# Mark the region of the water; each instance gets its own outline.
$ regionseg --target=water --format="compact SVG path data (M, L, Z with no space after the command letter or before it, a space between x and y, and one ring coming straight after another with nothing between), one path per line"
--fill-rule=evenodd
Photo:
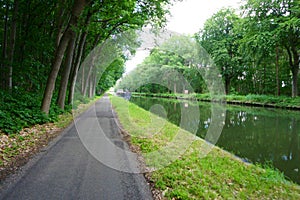
M224 112L223 128L216 144L218 146L240 157L245 160L253 163L270 164L284 173L287 178L299 184L300 184L300 111L290 111L279 109L256 108L226 105L224 107ZM190 117L187 121L189 121L190 126L183 127L188 130L193 124L197 124L196 134L203 139L207 136L207 132L212 123L212 103L196 102L191 103L184 101L166 99L137 97L132 97L130 101L147 110L155 111L152 107L157 104L163 107L164 111L163 113L167 113L167 119L171 122L177 125L182 125L182 114L184 109L189 109L189 113L199 109L199 114L197 118ZM160 111L155 114L160 114Z

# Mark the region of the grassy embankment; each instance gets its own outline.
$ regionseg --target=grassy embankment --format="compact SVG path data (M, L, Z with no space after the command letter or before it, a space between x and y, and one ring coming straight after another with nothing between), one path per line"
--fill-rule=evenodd
M300 199L300 190L299 186L288 181L284 178L283 174L276 170L268 167L263 168L259 166L246 164L227 152L215 147L205 156L204 150L205 142L191 134L168 122L148 112L129 102L117 97L111 97L112 103L118 115L120 122L125 130L131 135L131 143L140 147L146 163L149 167L155 166L159 166L159 170L152 172L151 177L151 181L155 182L155 187L163 191L164 196L170 199L174 198L179 199L280 199ZM149 153L166 146L172 147L168 151L172 155L171 151L178 152L178 147L187 147L186 151L182 154L170 164L164 167L160 166L158 162L164 162L168 155L163 155L164 150L154 156L149 156ZM175 145L171 144L176 140ZM182 144L178 143L180 140Z
M300 110L300 97L294 98L289 97L285 96L279 96L259 95L255 95L251 94L247 95L236 95L216 96L212 97L211 95L207 93L203 94L169 94L167 93L163 94L159 94L137 93L133 93L133 95L148 96L154 97L169 98L173 98L194 99L200 101L208 101L219 100L221 99L226 100L227 103L232 104L237 104L253 106L268 107L280 108L295 109Z
M40 115L36 116L34 112L39 113L36 111L30 111L26 113L26 117L20 118L16 120L12 118L5 120L13 126L17 126L17 122L23 120L23 127L18 127L21 131L17 131L13 129L10 129L10 134L4 133L0 131L0 180L4 178L9 174L13 172L28 161L28 159L49 143L52 139L59 135L61 131L65 128L72 122L74 117L78 116L79 114L83 112L95 102L99 97L91 100L85 99L84 103L79 102L75 102L72 111L56 113L57 115L51 119L47 119L47 121L42 121L39 123L36 121L39 120ZM21 108L15 108L15 112L19 115L24 113L16 109L22 109L22 105ZM33 124L29 125L30 120L36 119ZM9 104L13 107L13 105Z

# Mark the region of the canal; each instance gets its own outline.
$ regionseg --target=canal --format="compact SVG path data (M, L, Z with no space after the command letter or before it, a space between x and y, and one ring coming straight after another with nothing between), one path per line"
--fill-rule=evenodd
M283 172L288 179L300 184L300 112L278 109L247 107L229 105L225 105L224 108L225 113L222 132L218 138L216 145L236 155L246 161L253 163L257 163L271 165ZM212 103L200 102L190 102L182 100L167 99L143 97L138 97L132 96L130 101L143 108L149 111L155 112L178 126L182 121L182 109L199 110L198 119L188 119L191 124L197 124L198 128L196 131L196 135L204 139L212 122ZM154 105L159 105L162 111L154 111L158 109L152 109ZM190 129L187 125L185 129Z

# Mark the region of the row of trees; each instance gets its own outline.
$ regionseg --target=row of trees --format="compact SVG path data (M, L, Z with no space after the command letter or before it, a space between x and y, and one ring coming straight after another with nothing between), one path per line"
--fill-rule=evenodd
M128 57L128 50L133 53L135 44L133 40L135 36L128 40L124 41L124 36L120 36L122 33L138 29L148 24L163 26L167 12L167 5L171 4L173 0L137 0L121 1L115 0L111 1L77 0L56 0L52 1L38 0L6 0L0 2L0 43L1 47L0 80L1 91L5 91L13 95L17 95L21 92L42 94L41 110L48 115L53 95L57 98L56 103L61 108L72 102L76 85L80 79L82 84L81 93L85 96L93 96L96 92L96 87L101 92L114 84L123 72L124 63ZM113 51L109 62L103 62L103 48L107 51ZM108 39L114 47L99 47L99 44L104 44ZM89 59L84 63L85 58ZM80 73L81 77L77 78Z
M233 92L244 94L254 93L257 94L290 95L294 97L298 95L300 52L300 5L299 1L293 0L247 0L241 8L239 16L233 9L222 9L207 20L203 28L194 37L199 46L203 47L213 60L219 71L224 83L226 94ZM138 77L149 77L158 70L162 70L167 65L171 66L181 73L189 81L196 92L202 92L207 90L203 80L208 78L203 77L198 72L200 67L196 65L192 66L190 61L194 57L184 55L195 55L195 48L189 48L195 44L186 42L187 36L173 38L172 41L167 41L166 44L171 42L180 46L169 46L167 52L165 47L161 47L153 51L150 56L133 74L127 77L120 83L119 87L132 87L131 81L133 76ZM149 92L158 92L152 86L148 86L140 91ZM178 48L186 50L186 53L178 53ZM198 56L205 58L204 53L198 52ZM162 57L168 57L169 61L162 63L165 59ZM157 55L159 51L160 58L155 60ZM175 58L180 60L172 62ZM147 70L142 68L153 68Z
M138 67L125 77L118 83L117 88L122 89L127 89L131 91L134 91L150 93L165 93L169 92L180 93L186 90L202 93L206 90L206 84L200 72L197 68L197 59L195 59L199 54L196 42L192 38L185 36L175 35L165 42L159 47L152 49L150 54Z

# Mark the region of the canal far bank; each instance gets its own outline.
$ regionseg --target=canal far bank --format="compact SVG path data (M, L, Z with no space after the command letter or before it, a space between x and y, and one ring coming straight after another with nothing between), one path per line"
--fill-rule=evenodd
M242 105L249 106L262 107L277 108L293 110L300 110L300 97L293 98L291 97L281 96L259 95L252 94L246 95L224 95L222 96L218 95L212 96L209 93L199 94L194 93L190 94L186 94L176 93L178 94L170 93L141 93L133 92L132 95L135 96L157 97L159 98L182 99L201 101L207 102L222 101L226 102L228 104Z
M165 196L169 198L188 199L197 199L201 198L214 199L222 198L275 199L296 199L300 198L300 190L299 186L286 180L280 172L269 168L264 168L254 165L248 165L226 152L217 147L213 147L205 156L203 150L204 141L168 122L148 112L129 102L117 97L111 97L112 103L116 111L123 128L131 135L131 142L139 147L143 155L146 155L146 164L149 166L156 165L160 169L152 172L150 181L154 182L155 187L161 190ZM160 166L157 162L163 160L156 157L154 161L147 158L152 158L147 156L150 152L157 151L166 146L172 146L167 153L172 154L172 149L177 153L181 143L177 143L173 146L169 144L176 140L178 133L180 136L179 140L183 142L190 141L184 152L171 162L164 166Z

